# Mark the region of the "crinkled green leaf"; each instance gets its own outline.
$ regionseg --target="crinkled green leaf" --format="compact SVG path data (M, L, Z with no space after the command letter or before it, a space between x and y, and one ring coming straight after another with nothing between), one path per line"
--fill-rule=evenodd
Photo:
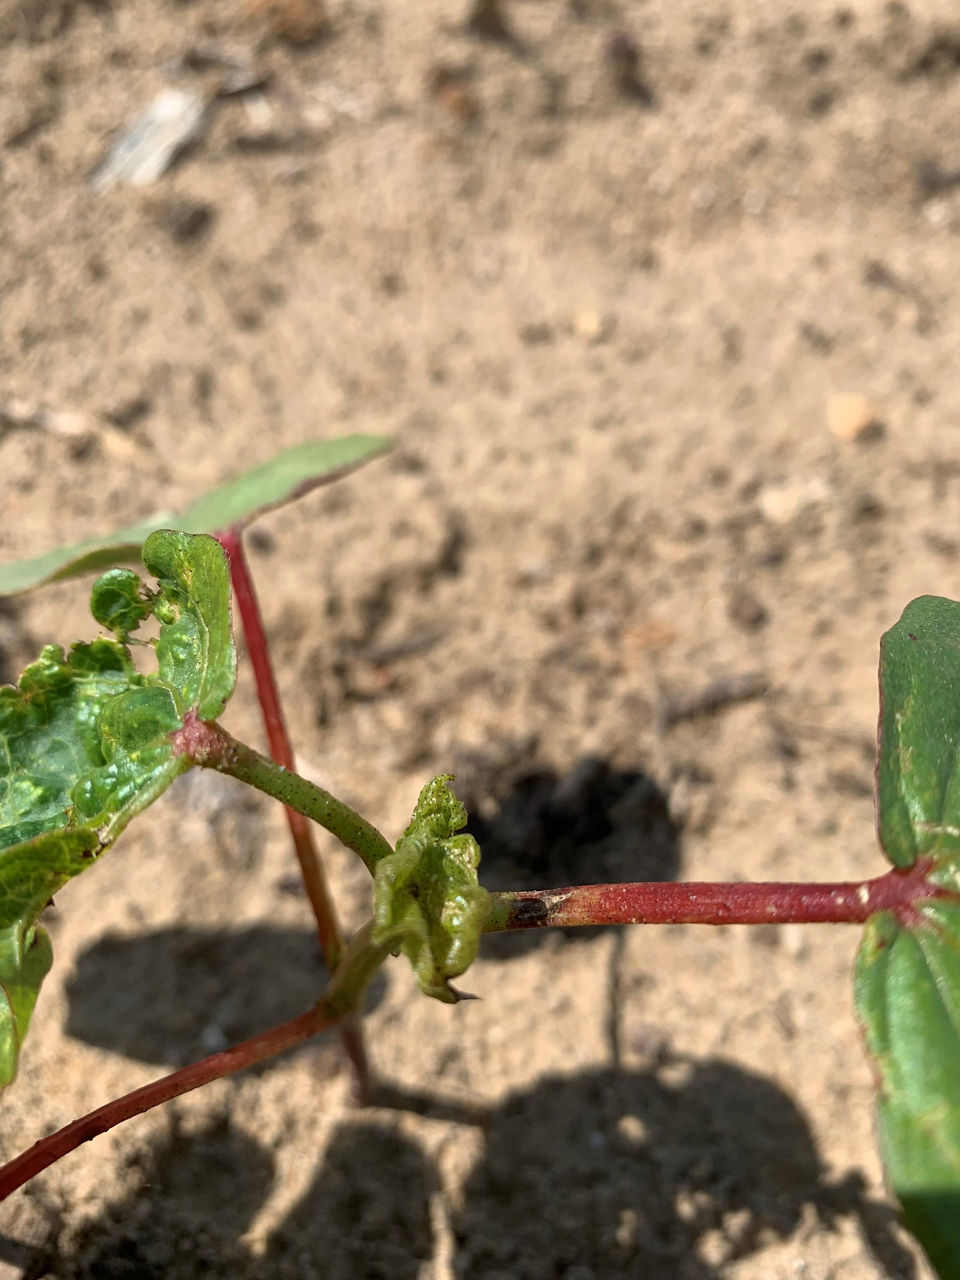
M960 853L960 602L926 595L909 603L899 621L882 637L880 667L881 705L877 778L877 820L879 839L889 859L897 866L910 866L921 856L941 857Z
M449 787L450 774L431 780L422 790L411 822L398 842L394 853L381 859L375 870L375 943L394 943L409 958L423 992L449 1004L460 998L448 981L464 973L476 957L481 932L489 910L489 894L478 884L477 869L481 853L474 838L456 834L466 823L465 808Z
M25 1037L42 982L52 964L52 950L47 933L37 925L23 930L19 923L0 931L0 1088L8 1084L16 1077L21 1046Z
M182 713L194 707L202 719L212 719L221 713L235 686L236 662L230 623L230 589L229 568L223 550L214 538L164 530L151 535L143 545L144 566L158 579L162 596L155 608L163 624L157 644L159 679L175 693Z
M47 963L43 960L46 944L34 924L51 896L109 846L132 817L152 802L191 762L175 750L170 734L181 727L188 710L208 719L221 712L235 681L235 658L230 630L229 574L224 551L213 537L163 530L150 535L143 547L144 561L159 580L156 591L126 571L113 571L95 584L92 595L94 613L124 637L150 612L160 620L157 674L139 673L124 642L105 638L74 644L69 653L51 644L24 671L17 686L0 686L0 1084L10 1078Z
M150 533L159 529L176 529L196 533L212 533L247 524L268 511L302 496L312 489L347 472L389 448L389 441L381 436L353 435L331 440L309 442L286 451L202 497L178 514L165 510L121 530L0 567L0 594L16 594L46 583L117 565L140 562L142 545Z
M115 568L102 575L94 585L91 597L91 611L96 621L115 633L122 641L141 624L152 612L152 601L144 591L141 579L132 569Z
M99 832L92 827L73 827L41 833L32 839L0 849L0 931L5 931L21 922L35 919L49 900L67 881L90 865L100 848Z
M26 840L43 832L71 826L96 824L122 809L132 782L148 784L155 771L173 758L169 742L161 744L159 760L145 734L128 755L129 760L104 746L100 722L105 710L133 689L146 692L145 679L137 673L123 644L102 638L91 643L76 643L68 656L59 646L45 646L39 659L24 669L17 687L0 686L0 848ZM172 702L169 689L149 689L150 696ZM168 718L170 728L178 727L176 714Z
M855 990L858 1011L879 1076L878 1120L881 1152L892 1188L902 1203L905 1222L918 1239L943 1280L954 1280L960 1273L960 903L928 900L907 928L891 913L880 913L869 920L858 955Z

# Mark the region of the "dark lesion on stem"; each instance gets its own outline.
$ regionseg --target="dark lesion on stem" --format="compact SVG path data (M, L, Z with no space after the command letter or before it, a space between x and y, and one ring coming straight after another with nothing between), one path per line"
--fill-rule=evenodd
M514 903L509 914L509 927L518 929L547 925L550 912L547 902L538 897L518 898Z
M639 924L705 924L862 923L880 911L892 912L906 927L918 923L922 903L931 899L960 898L958 894L931 879L932 860L920 858L910 869L897 868L868 881L816 883L684 882L653 882L573 886L555 890L493 893L485 933L551 927Z

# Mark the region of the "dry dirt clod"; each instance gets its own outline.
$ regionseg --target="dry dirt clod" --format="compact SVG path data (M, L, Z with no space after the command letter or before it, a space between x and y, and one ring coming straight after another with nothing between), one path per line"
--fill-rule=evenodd
M476 122L480 114L480 104L470 85L471 71L467 68L445 64L436 64L428 76L427 87L430 95L445 114L466 127Z
M501 0L474 0L467 21L468 30L485 38L506 41L511 39L511 33L503 13Z
M883 427L875 405L864 393L834 393L828 398L826 412L828 429L835 438L845 441L860 441L875 438L882 433Z
M187 46L178 59L180 69L200 75L210 74L213 92L219 97L232 97L263 89L269 82L269 73L257 65L253 51L246 49L231 50L214 43L195 43Z
M641 76L642 57L639 45L628 33L620 31L613 34L608 38L604 47L604 60L610 72L614 88L623 96L652 106L653 95Z
M743 630L748 632L757 631L769 621L769 613L763 603L749 590L741 587L732 591L727 604L727 615L732 622Z
M120 463L129 463L142 452L142 446L122 429L111 425L103 425L97 433L97 442L103 455L107 458Z
M29 143L43 130L56 121L59 115L59 105L54 97L48 96L39 100L26 101L18 95L10 95L4 105L4 110L0 118L0 144L9 148L21 147Z
M270 33L294 44L305 45L330 35L331 26L325 0L246 0L245 7L250 17L264 21Z
M153 201L148 207L148 211L156 225L166 232L174 243L182 245L198 239L212 226L216 212L214 206L206 202L185 198Z

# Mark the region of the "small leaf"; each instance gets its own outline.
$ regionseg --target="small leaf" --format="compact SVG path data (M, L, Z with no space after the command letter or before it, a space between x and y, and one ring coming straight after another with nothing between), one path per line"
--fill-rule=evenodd
M221 713L234 688L236 679L236 661L230 625L230 588L229 569L224 552L214 538L171 531L153 533L143 545L144 566L158 578L163 606L168 610L157 644L159 679L177 694L181 714L194 707L202 719L213 719Z
M375 944L395 943L410 960L423 993L452 1004L459 998L448 980L463 974L477 956L481 932L489 910L489 894L478 884L477 869L481 853L473 837L454 834L466 824L466 811L449 787L450 775L443 775L430 781L422 790L411 822L398 842L394 853L382 858L375 870Z
M295 500L324 483L335 479L389 448L389 441L383 437L353 435L331 440L309 442L286 451L207 494L186 508L180 515L165 510L121 530L0 567L0 594L15 594L51 582L120 564L139 563L144 540L157 529L175 529L193 533L218 533L238 525L242 527L272 509Z
M858 955L855 990L857 1008L879 1075L878 1115L881 1151L892 1188L902 1203L905 1223L916 1236L943 1280L953 1280L960 1272L960 1012L960 903L926 900L908 928L891 913L880 913L869 919Z
M43 584L62 580L85 573L100 571L119 564L135 564L140 562L140 553L144 539L154 530L176 524L176 515L169 511L162 511L149 518L113 532L22 560L0 566L0 595L11 595L24 592Z
M213 537L160 530L144 544L144 559L158 577L158 591L150 591L128 570L113 570L93 585L92 610L124 638L150 612L162 622L157 640L158 673L146 676L136 669L124 642L103 638L74 644L68 656L59 646L49 646L24 671L17 686L0 686L0 1083L11 1078L39 985L48 966L49 945L34 925L44 906L66 881L80 872L115 840L130 819L150 804L192 762L175 749L170 734L182 727L188 710L208 719L222 710L235 682L235 658L230 630L228 565L223 550Z
M386 438L359 434L323 441L311 441L278 454L266 463L247 472L199 499L188 507L177 520L176 527L195 532L216 532L247 524L270 510L298 499L320 485L335 479L385 451L390 445Z
M124 641L152 612L151 600L143 596L143 585L138 575L130 569L115 568L102 576L95 583L91 598L91 611L95 620L115 633Z
M877 820L880 842L890 861L900 867L911 866L919 856L939 857L960 852L960 603L927 595L910 602L898 623L881 639L880 679L881 701L877 779Z
M47 933L38 926L24 930L18 923L0 932L0 1089L13 1081L16 1075L21 1047L25 1037L42 982L52 964L52 950Z

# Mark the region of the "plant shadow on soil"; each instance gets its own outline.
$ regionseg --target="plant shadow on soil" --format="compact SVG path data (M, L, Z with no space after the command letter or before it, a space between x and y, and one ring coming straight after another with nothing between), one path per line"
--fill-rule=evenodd
M189 1280L198 1276L251 1280L413 1280L441 1247L434 1205L441 1178L429 1154L397 1125L399 1109L478 1128L484 1143L451 1221L452 1273L464 1280L635 1280L720 1280L731 1264L776 1241L828 1229L837 1219L854 1216L880 1276L915 1280L915 1263L900 1243L893 1210L867 1196L858 1175L829 1181L804 1118L789 1096L769 1081L722 1060L681 1060L664 1047L646 1069L610 1068L544 1079L486 1112L382 1086L378 1106L338 1121L308 1188L256 1255L243 1240L273 1189L276 1155L225 1115L190 1133L173 1112L167 1136L139 1153L130 1168L130 1192L84 1226L57 1229L24 1274L90 1280ZM305 1007L316 995L319 959L313 933L260 926L246 930L168 929L134 938L103 937L81 956L68 988L70 1034L140 1059L178 1065L215 1048L210 1032L233 1042ZM642 770L622 770L589 756L562 778L545 766L527 765L485 795L496 803L477 806L467 785L471 830L482 843L484 882L493 888L612 880L676 878L680 843L663 794ZM117 969L151 974L152 991L116 992ZM548 934L534 932L484 940L508 955ZM570 930L571 939L598 931Z
M104 935L80 955L66 989L68 1004L66 1033L88 1043L142 1061L179 1067L247 1038L312 1006L328 981L314 931L259 925L242 929L211 929L177 926L133 936ZM385 986L379 975L367 996L368 1011L381 1001ZM117 982L122 974L136 974L136 983ZM251 1070L269 1070L269 1060Z
M679 829L670 814L667 797L657 783L640 766L621 770L599 756L591 755L581 758L563 777L547 766L529 762L506 774L469 761L458 773L457 789L468 809L467 830L477 839L482 852L480 879L490 890L556 888L577 884L676 880L680 870ZM484 954L501 958L516 955L558 933L571 941L596 936L598 928L526 930L487 937L483 943Z
M483 1150L466 1180L462 1206L452 1218L453 1273L465 1279L582 1280L720 1280L730 1264L769 1244L855 1214L879 1273L893 1280L912 1280L916 1266L897 1240L893 1210L866 1197L857 1175L829 1183L804 1118L779 1087L728 1062L663 1057L647 1070L596 1070L543 1080L531 1089L517 1092L485 1117ZM408 1135L398 1131L396 1114L381 1109L358 1113L336 1125L314 1180L255 1257L242 1240L272 1188L275 1156L225 1116L188 1135L174 1114L168 1135L138 1157L130 1172L135 1188L78 1231L49 1241L27 1273L35 1280L47 1275L83 1280L190 1280L193 1276L309 1280L413 1280L438 1248L432 1204L440 1178L428 1154Z
M142 1061L178 1067L244 1039L307 1008L325 985L325 973L313 931L259 925L238 930L175 926L133 936L106 934L81 953L66 987L68 1004L67 1033L85 1042ZM468 829L478 838L483 852L481 879L488 888L557 887L568 884L607 881L676 879L680 868L678 829L670 817L665 794L641 768L619 769L596 756L587 756L562 777L548 767L529 763L517 769L484 773L475 764L462 771L460 790L468 806ZM585 939L601 930L533 930L484 938L486 955L507 959L548 938ZM385 981L378 975L368 996L368 1011L382 999ZM125 972L139 975L135 986L116 981Z

